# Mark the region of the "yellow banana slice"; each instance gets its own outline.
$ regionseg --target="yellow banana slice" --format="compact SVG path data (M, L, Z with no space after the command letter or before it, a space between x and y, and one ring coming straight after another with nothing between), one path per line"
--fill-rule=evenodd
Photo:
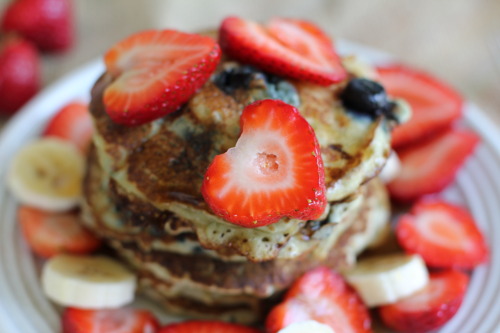
M52 258L44 265L42 273L42 282L43 290L50 299L61 305L89 309L99 309L120 307L133 301L136 287L136 277L120 263L108 257L100 256L79 256L62 254Z
M16 198L24 204L50 211L64 211L75 207L80 201L82 190L82 182L85 166L84 156L70 143L61 139L53 138L42 138L25 146L13 157L7 175L7 184Z
M397 254L391 254L382 256L372 257L360 260L354 268L344 273L344 275L349 284L356 290L367 306L372 307L380 305L393 303L421 289L427 284L429 279L427 269L424 262L421 257L417 255Z
M385 183L389 183L391 181L396 178L401 171L401 163L397 154L395 151L391 151L391 152L386 162L379 175L380 179Z

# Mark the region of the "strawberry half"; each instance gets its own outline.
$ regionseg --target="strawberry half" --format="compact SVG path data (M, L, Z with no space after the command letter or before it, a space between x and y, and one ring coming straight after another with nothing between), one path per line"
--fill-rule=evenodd
M115 79L105 90L103 99L106 110L110 117L117 123L130 126L142 124L161 117L176 110L184 103L205 83L215 69L220 59L220 50L218 44L211 38L195 34L189 34L171 30L158 31L154 30L149 30L131 36L112 47L105 55L104 59L107 70Z
M470 213L461 207L438 200L416 202L409 213L401 216L396 228L396 233L399 244L408 252L420 254L428 266L435 267L471 269L487 260L488 250L484 238Z
M312 128L294 107L278 100L261 100L248 105L244 110L240 119L242 132L235 147L230 149L224 154L216 156L206 172L201 191L210 208L218 215L232 223L247 227L258 227L273 223L285 216L305 220L318 218L322 213L326 204L324 177L324 169L317 140Z
M63 107L49 122L43 133L44 136L52 136L64 139L73 143L83 152L87 151L93 132L93 123L86 103L78 102L71 102Z
M428 332L441 326L453 317L460 307L468 285L469 279L468 275L458 271L449 270L430 274L430 280L427 286L416 293L393 304L387 305L380 307L379 312L382 319L385 324L399 332L420 333Z
M252 328L241 325L229 323L218 321L209 321L195 320L193 321L188 321L180 323L176 323L168 325L162 328L158 333L211 333L215 332L220 333L259 333L260 331Z
M108 310L88 310L72 308L67 308L64 312L62 318L62 333L151 333L155 333L159 328L159 324L156 318L150 312L142 310L138 310L130 308L124 308Z
M3 31L13 31L18 33L35 44L41 51L63 51L68 49L74 44L74 26L72 8L70 0L16 0L11 2L6 8L1 23L1 27Z
M74 212L68 213L57 213L47 212L27 206L21 206L18 211L18 218L24 236L31 249L38 255L45 258L49 258L60 253L86 254L94 251L101 245L101 241L92 233L83 227L78 214Z
M319 267L307 273L297 280L294 283L285 296L284 301L272 309L266 320L266 328L268 333L274 333L293 323L308 320L315 320L331 327L334 332L371 332L371 320L367 309L354 290L348 286L341 276L325 267Z
M230 56L244 63L252 64L268 72L300 80L305 80L324 85L329 85L343 80L347 75L334 49L332 42L329 37L316 26L311 23L299 20L278 18L274 19L266 26L237 17L228 17L222 23L219 33L219 41L222 49Z
M40 79L41 75L39 55L37 50L31 43L13 35L7 35L0 38L0 112L8 114L12 114L25 104L31 98L37 93L40 87Z
M398 64L391 65L377 68L379 79L390 96L404 99L412 106L412 116L409 121L395 128L392 133L392 147L399 148L419 141L450 126L453 121L461 117L462 111L463 100L461 96L449 86L428 74L422 71L417 70Z
M397 177L388 184L388 188L392 197L400 201L412 201L426 194L431 194L441 191L453 181L457 172L480 141L479 137L473 132L469 130L465 130L449 129L432 138L415 145L410 146L397 151L401 164L401 169Z

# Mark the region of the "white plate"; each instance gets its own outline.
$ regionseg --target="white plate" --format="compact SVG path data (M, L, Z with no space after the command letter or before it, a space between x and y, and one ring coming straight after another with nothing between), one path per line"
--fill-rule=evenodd
M474 270L466 297L457 315L438 332L486 333L495 332L500 326L500 221L500 163L500 133L476 106L470 103L465 106L464 122L482 136L482 143L459 173L456 182L443 192L443 196L450 201L468 207L485 235L490 246L491 254L489 263ZM42 294L39 282L37 265L21 236L16 224L16 203L6 189L4 181L0 181L0 333L52 333L60 331L59 311ZM6 168L14 152L27 142L38 136L45 123L61 106L74 99L88 100L91 87L97 78L104 71L101 61L96 61L70 74L40 94L27 105L9 123L4 129L0 139L0 180L5 179ZM339 42L338 47L342 54L357 54L370 61L377 63L391 61L390 57L383 53L347 42Z

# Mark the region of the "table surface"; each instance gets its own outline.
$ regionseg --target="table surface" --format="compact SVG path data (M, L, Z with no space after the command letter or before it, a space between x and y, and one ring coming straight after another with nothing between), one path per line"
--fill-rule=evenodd
M76 24L78 32L76 46L64 54L43 55L43 75L44 85L48 85L73 69L103 54L110 45L136 31L154 27L167 27L190 31L216 27L224 16L234 14L258 20L265 20L274 16L299 17L314 21L335 38L347 39L389 52L404 62L430 72L452 85L466 97L479 105L496 124L500 126L500 39L500 0L422 0L418 1L406 0L307 0L213 0L209 1L189 0L74 0ZM8 0L0 0L0 7L5 4Z

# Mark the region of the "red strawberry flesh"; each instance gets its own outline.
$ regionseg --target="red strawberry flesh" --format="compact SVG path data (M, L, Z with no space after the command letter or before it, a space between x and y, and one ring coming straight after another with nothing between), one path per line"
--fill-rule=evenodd
M93 132L93 126L87 104L85 103L75 101L64 106L49 122L43 133L44 136L51 136L58 137L73 143L83 152L87 151Z
M40 62L38 52L32 44L14 35L6 35L0 39L0 112L10 114L12 114L20 108L31 98L37 93L40 87Z
M396 230L397 237L400 244L407 252L420 254L428 266L434 267L471 269L487 260L489 251L484 238L477 226L472 215L462 207L438 200L422 200L412 207L411 212L400 217Z
M63 312L62 323L62 333L152 333L157 332L159 325L158 321L150 312L142 310L138 310L130 308L123 308L108 310L88 310L73 308L68 308Z
M202 187L202 193L206 201L214 212L230 222L246 227L258 227L273 223L286 216L305 220L318 218L322 213L326 204L324 177L324 170L318 144L312 128L294 107L277 100L262 100L247 106L240 117L242 133L235 147L230 149L224 154L216 156L207 170Z
M467 288L469 277L464 273L457 271L450 270L430 274L430 280L427 286L418 292L395 303L390 305L382 306L379 310L382 320L387 326L400 332L423 333L439 328L452 318L458 310L461 304Z
M84 228L77 212L58 213L47 212L27 206L20 206L18 213L19 222L25 239L33 251L38 255L44 258L49 258L55 255L62 253L84 254L92 252L98 248L101 243L99 239L88 230Z
M341 276L325 267L320 267L305 274L295 282L285 296L284 301L272 309L266 320L266 328L268 333L274 333L293 323L308 320L315 320L331 327L336 332L371 332L371 322L368 311L354 290L347 285Z
M449 86L428 74L422 71L416 70L403 65L396 64L377 68L380 80L389 95L396 98L403 98L412 106L412 116L409 121L396 127L392 133L392 146L397 149L422 140L450 126L453 122L461 117L462 111L463 100L460 95Z
M236 17L228 17L222 23L219 33L219 41L222 49L230 56L244 63L252 64L268 72L296 79L309 81L323 85L329 85L343 80L346 76L346 72L343 68L330 40L322 31L311 23L299 20L283 19L273 19L268 26L263 26L257 23Z
M436 193L442 190L454 180L456 174L467 158L474 150L480 140L477 134L469 130L450 129L452 130L447 130L432 138L415 145L412 145L397 151L399 157L401 162L402 168L397 177L389 183L388 188L392 197L400 201L411 201L419 198L424 195Z
M104 93L104 103L108 114L117 123L130 126L143 124L175 111L184 103L204 84L216 67L220 58L220 50L216 42L211 38L194 34L189 34L171 30L156 31L150 30L133 35L117 44L107 52L104 58L107 70L114 78L113 82L107 87Z
M12 31L18 33L35 44L41 51L53 51L57 52L67 50L73 45L75 36L72 8L70 0L12 0L5 10L1 24L2 31Z
M221 321L196 320L183 322L171 324L166 326L161 329L158 333L211 333L215 332L220 333L259 333L260 331L252 328L237 324L223 322Z

